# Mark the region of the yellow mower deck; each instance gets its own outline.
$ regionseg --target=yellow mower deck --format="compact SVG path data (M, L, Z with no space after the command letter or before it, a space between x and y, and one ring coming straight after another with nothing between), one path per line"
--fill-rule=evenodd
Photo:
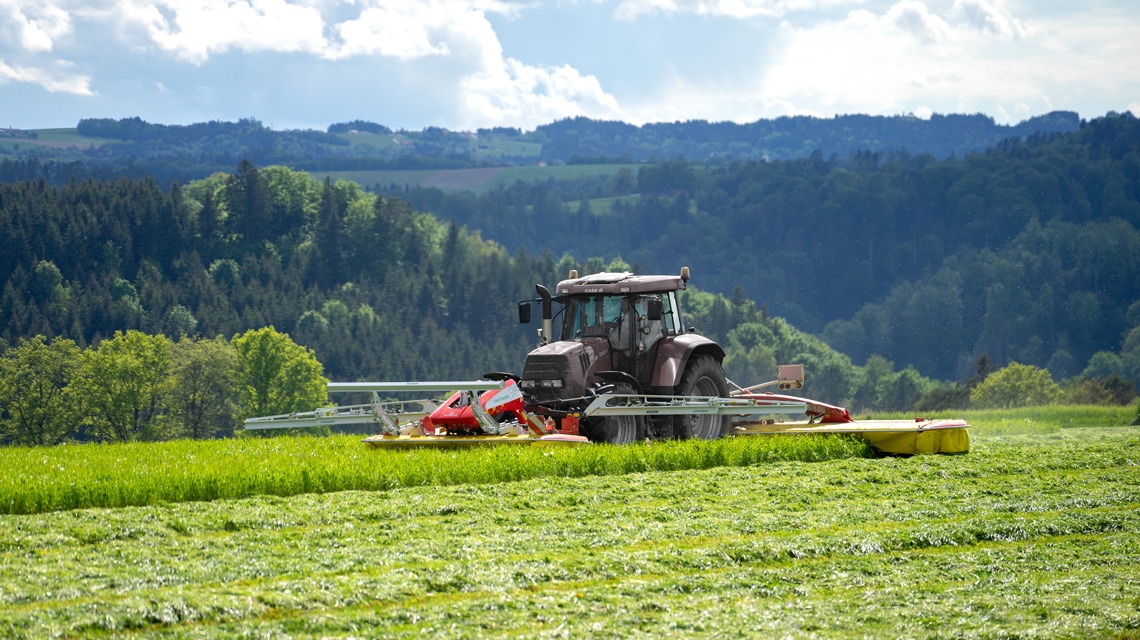
M879 453L903 455L968 453L969 449L968 424L962 420L864 420L847 423L827 424L812 424L804 422L767 424L747 423L735 425L733 433L737 435L840 434L851 435L864 439Z

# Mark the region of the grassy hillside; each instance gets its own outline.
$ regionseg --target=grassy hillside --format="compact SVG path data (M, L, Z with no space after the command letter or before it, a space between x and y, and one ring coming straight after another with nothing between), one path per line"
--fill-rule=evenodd
M0 517L0 635L13 638L120 635L189 637L298 636L572 637L953 636L1133 637L1140 623L1140 519L1136 465L1140 431L1133 427L1064 429L1032 421L1021 435L994 435L979 425L972 452L963 456L763 462L747 466L441 487L346 492Z
M320 180L330 177L334 180L344 179L355 182L366 188L375 185L403 185L433 187L445 190L459 190L483 193L495 188L508 186L518 181L533 183L549 180L571 180L588 176L601 176L610 177L623 168L631 169L636 173L637 165L564 165L544 166L532 165L486 168L431 170L371 170L349 171L313 171L309 174Z
M29 136L11 137L0 137L0 153L14 153L21 150L25 151L38 147L60 150L78 150L107 143L113 140L80 136L74 128L59 128L57 129L43 129L28 131ZM79 158L78 153L75 158Z

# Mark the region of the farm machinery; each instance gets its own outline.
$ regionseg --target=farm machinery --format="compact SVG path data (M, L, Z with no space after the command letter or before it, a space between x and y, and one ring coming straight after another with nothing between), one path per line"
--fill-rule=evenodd
M801 365L780 365L776 380L741 387L726 378L722 365L726 353L716 342L684 327L678 292L686 288L690 275L687 266L676 276L600 273L580 277L575 270L552 291L536 284L537 298L519 302L519 322L530 324L536 305L540 311L539 345L526 356L522 374L486 373L483 380L436 382L331 382L329 392L368 392L371 403L247 419L246 429L262 429L375 424L380 433L363 441L375 447L456 447L493 444L566 445L596 442L617 444L660 439L714 439L731 435L851 434L865 439L880 452L893 454L958 453L969 451L968 425L962 420L930 420L854 421L845 408L765 389L790 392L803 388L805 374ZM406 393L450 393L445 400L385 401L391 394Z

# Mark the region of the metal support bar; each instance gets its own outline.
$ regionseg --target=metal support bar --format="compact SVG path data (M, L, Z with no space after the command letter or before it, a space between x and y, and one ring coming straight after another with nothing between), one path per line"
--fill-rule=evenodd
M474 381L413 382L330 382L327 386L328 392L384 392L388 393L401 392L452 392L458 390L477 390L482 391L500 388L503 382L478 380Z
M784 400L763 400L736 398L690 396L666 396L615 394L601 394L583 412L583 416L590 417L617 415L751 415L774 414L795 414L806 413L807 402Z
M803 365L779 365L777 380L770 381L754 385L744 388L730 381L729 383L738 390L732 392L732 396L742 395L754 392L765 387L776 386L781 390L802 389L804 381Z
M245 428L253 430L260 429L307 428L322 426L344 426L378 424L384 429L387 419L397 423L421 420L439 408L433 400L410 400L390 402L374 402L370 404L353 405L323 408L310 411L270 416L249 418L244 421ZM406 405L423 405L418 410L405 410Z

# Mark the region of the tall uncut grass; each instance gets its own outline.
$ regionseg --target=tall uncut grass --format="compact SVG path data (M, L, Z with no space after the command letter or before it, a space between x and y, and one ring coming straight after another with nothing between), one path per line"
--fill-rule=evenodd
M924 417L933 419L942 418L963 418L969 423L971 437L1047 434L1059 432L1063 429L1078 428L1120 427L1130 425L1136 410L1134 406L1066 405L1046 405L1042 406L1004 409L945 410L925 413ZM912 419L915 413L891 414L876 413L872 415L855 415L856 419Z
M260 495L284 496L347 490L383 490L411 486L506 482L553 476L573 477L750 465L768 461L807 461L870 456L874 452L862 441L834 436L728 438L715 441L662 442L620 446L535 447L507 446L454 450L377 450L360 443L357 436L261 438L0 449L0 513L26 514L78 508L138 506L169 502L204 501Z

